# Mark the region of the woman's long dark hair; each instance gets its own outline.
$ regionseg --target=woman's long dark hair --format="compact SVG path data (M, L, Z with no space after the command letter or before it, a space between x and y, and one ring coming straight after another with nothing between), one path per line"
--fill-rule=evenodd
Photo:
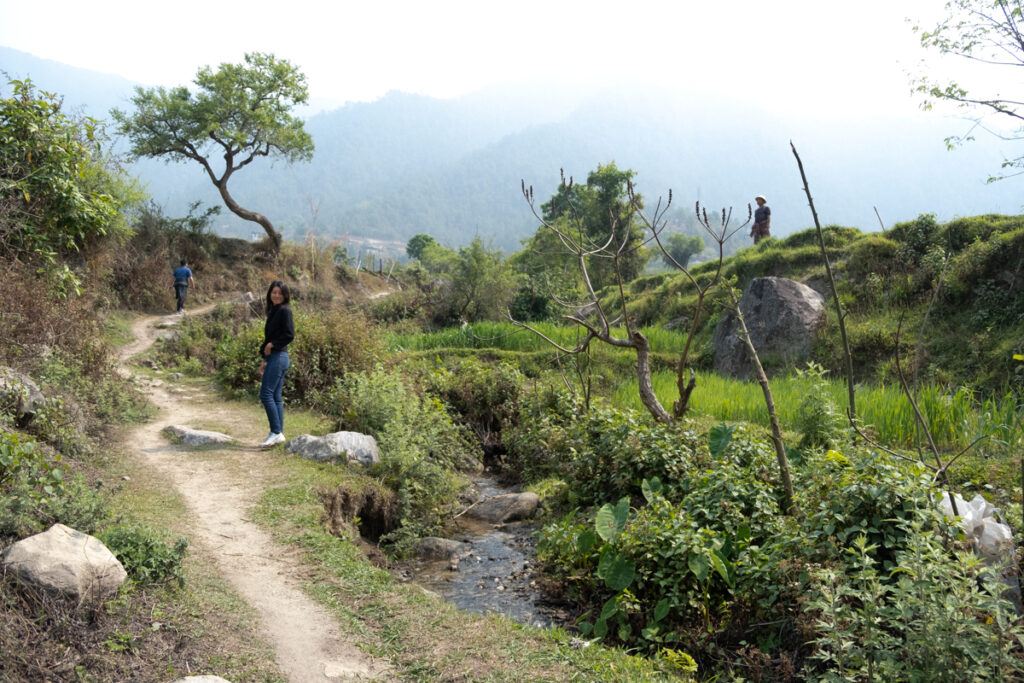
M288 286L283 282L279 280L275 280L270 285L267 291L266 298L266 314L269 315L273 307L273 304L271 300L271 292L276 286L280 289L283 299L282 305L290 303L290 292Z

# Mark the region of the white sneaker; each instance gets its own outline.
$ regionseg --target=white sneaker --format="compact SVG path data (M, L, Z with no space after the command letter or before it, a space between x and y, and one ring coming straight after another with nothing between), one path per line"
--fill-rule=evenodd
M263 448L268 448L286 442L285 436L281 433L273 434L273 433L267 437L267 439L259 445Z

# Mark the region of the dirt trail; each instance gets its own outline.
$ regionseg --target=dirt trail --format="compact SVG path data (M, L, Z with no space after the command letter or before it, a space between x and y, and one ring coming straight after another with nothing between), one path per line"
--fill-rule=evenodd
M159 431L169 424L188 425L215 417L230 420L230 408L222 405L211 415L209 403L173 396L161 386L147 386L149 397L160 410L157 419L133 431L127 445L138 457L170 478L196 518L194 543L201 543L215 560L221 573L260 615L260 632L275 651L277 664L290 681L297 683L346 680L391 680L395 677L387 665L359 651L350 639L341 633L335 620L301 590L301 583L305 570L299 561L247 518L264 487L261 460L267 456L255 446L266 425L253 425L253 443L225 451L204 451L200 457L190 457L189 451L169 444ZM159 325L173 324L177 316L139 318L133 325L134 341L121 351L121 370L128 373L127 360L149 348L160 334ZM213 306L196 310L202 313Z

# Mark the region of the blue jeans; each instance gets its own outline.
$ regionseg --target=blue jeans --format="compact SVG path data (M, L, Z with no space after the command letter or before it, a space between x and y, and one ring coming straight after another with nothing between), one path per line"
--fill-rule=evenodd
M271 432L275 434L283 433L284 421L284 407L282 395L285 374L290 364L288 351L274 352L266 360L267 364L263 373L259 395L261 401L266 411Z
M187 284L175 284L174 288L176 295L176 300L177 312L180 312L184 310L185 301L187 296L188 286Z

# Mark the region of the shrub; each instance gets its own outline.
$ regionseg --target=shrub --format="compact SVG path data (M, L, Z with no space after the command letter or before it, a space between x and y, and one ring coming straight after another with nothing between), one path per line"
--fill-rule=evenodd
M397 431L400 425L410 425L410 440L421 445L425 457L445 468L475 470L479 468L479 454L466 430L455 423L443 404L435 398L419 396L398 372L378 366L371 372L352 373L336 383L332 391L325 395L321 407L328 414L337 418L337 427L371 434L379 439L390 431Z
M915 220L900 223L896 225L889 231L888 236L900 244L898 251L899 258L905 265L914 266L920 263L921 258L935 246L940 246L941 231L934 214L921 214Z
M518 408L524 380L522 373L509 363L486 363L474 358L453 359L445 365L435 369L428 378L428 390L443 399L474 431L484 446L500 445L503 426L516 424L518 417Z
M383 323L393 323L418 317L421 313L424 305L423 296L416 288L407 288L372 301L367 305L367 314L372 320Z
M567 474L566 462L570 456L571 446L569 427L576 415L583 412L583 408L564 388L542 385L523 394L519 406L519 422L505 430L503 437L506 448L505 464L508 471L528 481L538 481L549 477L564 478Z
M826 449L838 445L844 436L845 420L831 397L824 379L825 369L813 362L808 364L806 370L798 371L799 376L807 379L810 383L809 389L801 400L797 410L797 417L794 426L802 434L799 446L803 449L811 448Z
M860 229L835 225L825 225L822 230L823 240L827 248L838 248L858 241L864 236ZM793 233L780 240L780 245L789 249L808 246L818 247L818 237L816 228L811 228Z
M818 558L837 559L863 535L873 549L874 558L885 570L894 566L896 555L906 547L907 529L916 524L931 531L943 529L943 522L934 502L931 478L920 465L895 465L889 456L866 451L852 451L848 454L829 451L823 455L808 454L806 466L797 470L797 486L804 491L800 505L805 515L802 522L804 541L815 546Z
M809 653L804 676L843 681L874 677L886 680L917 680L915 672L927 672L920 680L976 680L988 661L982 653L989 649L997 671L1008 680L1022 665L1018 631L1008 607L995 597L1003 588L979 589L977 563L949 552L942 541L956 535L937 509L931 481L921 467L901 465L868 451L808 453L795 472L801 518L778 515L769 445L743 429L718 426L709 435L709 464L685 471L676 491L654 478L641 481L642 499L626 497L589 512L573 511L546 526L539 535L538 558L567 596L587 608L579 624L584 633L652 652L678 644L721 671L744 670L755 659L768 678L792 676ZM968 635L952 646L961 627ZM731 660L722 661L722 652L733 652Z
M68 475L61 456L50 451L36 442L12 432L0 432L0 538L19 538L42 531L55 523L60 522L86 533L92 533L107 516L106 504L96 491L90 488L81 477Z
M141 526L118 526L103 532L101 539L122 564L131 579L139 584L156 584L174 581L181 587L185 581L182 564L189 543L184 537L180 538L172 545L165 542L152 529Z
M593 516L573 512L542 529L538 546L538 559L564 585L568 595L593 607L580 626L583 632L652 651L681 642L688 646L727 625L735 627L752 641L758 637L758 628L745 626L761 617L771 622L780 594L793 595L793 565L785 559L791 556L798 529L791 518L780 516L772 482L766 473L771 467L771 453L768 447L741 431L729 433L732 438L715 446L717 454L707 468L676 484L687 493L669 500L674 491L656 478L642 481L643 505L631 510L628 497L602 507Z
M549 390L526 402L522 408L521 426L509 431L509 464L530 479L556 476L570 483L570 498L579 504L589 505L624 496L640 499L642 480L655 477L666 483L671 498L683 493L684 483L691 473L708 464L707 448L686 424L666 425L652 422L642 413L599 405L586 412L560 391Z
M370 367L377 352L377 341L367 320L359 314L334 311L311 313L294 310L296 338L288 347L291 365L285 377L284 393L289 400L317 403L319 395L331 389L338 380L350 372L364 370ZM216 348L217 379L226 387L236 392L254 393L260 384L257 373L259 347L264 331L259 320L237 325L235 332L220 339Z
M982 570L979 559L968 553L948 554L938 536L914 524L905 528L906 547L897 554L894 566L882 571L873 558L880 550L860 535L845 553L849 570L844 573L826 567L813 572L810 608L815 614L814 651L804 673L808 678L827 680L917 680L938 681L1017 680L1024 671L1024 660L1020 647L1024 634L1011 604L999 596L1005 587L992 572Z
M419 536L437 532L456 510L459 492L466 486L466 480L456 470L479 470L480 457L465 429L456 424L438 399L418 395L397 372L378 367L370 373L355 372L338 381L333 389L321 397L321 406L338 419L338 427L371 434L378 440L381 450L381 461L372 471L398 494L399 529L381 539L395 545L399 553L409 549L409 542Z
M845 263L845 271L848 278L856 283L862 281L872 274L886 277L897 269L898 264L896 259L900 244L886 235L876 234L866 235L852 243L848 248Z
M134 188L121 169L108 162L101 151L103 130L94 119L71 116L62 109L63 100L55 94L37 91L30 80L11 80L7 83L9 95L0 97L0 178L3 188L0 198L0 251L7 260L26 260L34 257L53 263L57 255L76 251L111 237L120 239L128 232L122 209L136 200Z

